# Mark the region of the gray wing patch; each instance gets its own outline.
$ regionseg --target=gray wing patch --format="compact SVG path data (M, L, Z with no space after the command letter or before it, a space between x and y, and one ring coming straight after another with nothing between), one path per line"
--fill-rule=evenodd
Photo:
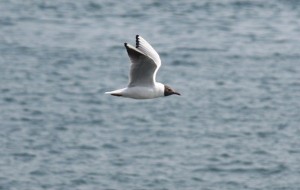
M128 86L130 87L137 86L149 86L154 85L154 81L153 76L157 66L153 60L142 52L136 48L126 43L124 44L126 48L126 49L131 61L131 65L129 78L129 82Z

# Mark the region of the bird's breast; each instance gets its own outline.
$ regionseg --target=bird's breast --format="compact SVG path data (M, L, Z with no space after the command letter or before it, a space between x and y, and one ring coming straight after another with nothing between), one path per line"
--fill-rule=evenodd
M161 90L156 88L155 86L153 87L141 87L137 86L135 87L131 87L126 89L123 94L124 97L132 98L137 99L150 99L159 97L163 96L163 92L161 92Z

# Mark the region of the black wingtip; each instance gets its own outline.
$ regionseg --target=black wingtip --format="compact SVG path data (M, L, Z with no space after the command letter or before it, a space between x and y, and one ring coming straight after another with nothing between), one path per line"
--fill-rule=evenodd
M125 41L124 46L127 47L127 43Z
M136 35L136 48L140 47L139 46L139 35Z

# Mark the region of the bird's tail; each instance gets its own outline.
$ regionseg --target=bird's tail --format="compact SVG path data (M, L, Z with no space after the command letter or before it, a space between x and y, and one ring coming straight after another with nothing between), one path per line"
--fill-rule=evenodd
M117 90L106 92L104 93L107 94L115 96L123 96L122 93L122 89L118 90Z

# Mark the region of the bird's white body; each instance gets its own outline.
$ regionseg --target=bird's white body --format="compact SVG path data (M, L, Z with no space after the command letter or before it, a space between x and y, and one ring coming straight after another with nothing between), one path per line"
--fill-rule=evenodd
M159 55L149 43L140 36L138 34L136 37L136 47L130 45L126 43L124 44L128 54L131 61L131 64L129 78L129 85L125 88L112 91L105 93L110 95L138 99L149 99L161 97L170 95L175 94L180 95L179 93L174 91L168 86L158 82L156 82L156 74L161 65L161 61Z
M128 98L139 99L151 99L161 97L165 96L164 95L164 85L160 83L156 82L154 86L141 86L129 87L113 91L109 92L106 92L106 94L116 95L120 94L120 96Z

